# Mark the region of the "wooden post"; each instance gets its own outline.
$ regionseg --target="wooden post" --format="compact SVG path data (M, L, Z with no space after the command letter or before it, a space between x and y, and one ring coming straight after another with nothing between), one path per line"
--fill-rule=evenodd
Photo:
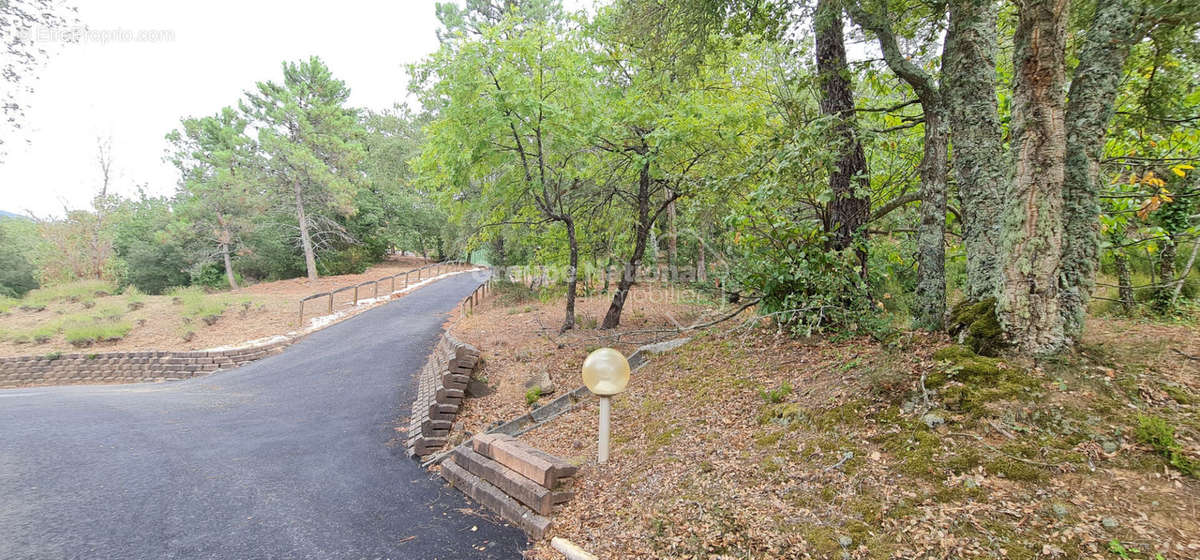
M395 292L395 276L397 275L392 275L390 278L390 288L389 295L394 292Z
M404 288L407 289L409 282L409 273L405 271L404 276Z
M299 301L299 326L302 326L303 324L304 304L304 300Z
M358 302L359 296L359 286L357 285L355 286L354 287L354 305L356 306Z
M378 287L378 281L375 281L373 286L374 288L374 298L378 298L379 292Z
M333 293L332 290L329 294L328 307L328 313L331 314L333 313Z

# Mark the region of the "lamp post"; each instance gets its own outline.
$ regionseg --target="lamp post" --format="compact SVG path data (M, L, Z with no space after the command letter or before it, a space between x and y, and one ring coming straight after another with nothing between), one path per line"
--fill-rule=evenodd
M589 353L582 366L582 375L584 383L592 393L600 397L600 411L598 453L598 463L604 464L608 460L611 410L611 396L624 391L630 378L630 366L622 353L612 348L602 348Z

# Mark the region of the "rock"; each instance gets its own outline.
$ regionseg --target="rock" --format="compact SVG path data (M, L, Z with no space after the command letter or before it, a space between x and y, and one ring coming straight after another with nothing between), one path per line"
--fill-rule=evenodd
M1110 440L1104 440L1101 445L1104 452L1109 454L1114 453L1119 449L1118 445L1114 442Z
M1063 504L1059 503L1052 504L1052 510L1055 516L1061 519L1066 517L1069 512L1067 508Z
M969 489L976 489L980 487L979 483L975 479L971 478L966 478L964 481L964 486Z
M849 536L843 536L838 537L838 544L844 548L847 548L853 545L853 538Z
M530 390L536 387L540 389L542 395L552 394L556 389L556 387L550 378L549 373L542 371L532 374L525 384L525 389Z
M922 416L921 421L925 424L931 429L935 428L945 423L945 419L939 415L931 412Z
M1102 526L1106 529L1113 530L1111 529L1116 529L1119 525L1118 521L1112 517L1104 517L1101 521Z
M486 396L491 394L495 391L485 383L472 377L468 382L465 391L466 396L470 398L477 398Z

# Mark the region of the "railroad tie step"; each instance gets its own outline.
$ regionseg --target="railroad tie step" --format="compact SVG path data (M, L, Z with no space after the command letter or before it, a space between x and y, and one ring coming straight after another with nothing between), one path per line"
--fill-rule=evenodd
M460 446L454 449L453 456L454 462L471 473L499 488L506 494L527 506L540 515L550 515L553 511L554 506L565 503L573 497L573 492L552 490L544 487L499 463L476 452L468 446Z
M472 447L475 452L497 462L548 489L554 490L566 479L575 475L578 471L578 467L538 449L534 448L507 434L493 433L475 436L472 440Z
M469 497L500 515L502 518L525 531L532 540L542 540L550 529L551 520L526 507L494 485L473 474L451 460L446 460L441 465L441 476Z

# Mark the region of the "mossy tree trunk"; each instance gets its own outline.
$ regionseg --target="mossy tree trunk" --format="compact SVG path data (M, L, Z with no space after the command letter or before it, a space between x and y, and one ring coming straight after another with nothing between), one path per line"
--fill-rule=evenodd
M842 8L836 0L819 0L814 17L814 24L818 78L821 94L819 102L821 113L835 117L834 133L838 143L838 158L829 180L833 198L830 204L831 248L838 250L850 248L855 237L866 224L870 214L870 204L865 154L857 133L852 86L849 80L843 31ZM858 255L861 266L865 272L866 252L859 250Z
M961 204L963 237L967 262L967 282L964 290L968 301L979 301L996 296L999 272L998 238L1002 196L1007 176L1007 167L1003 151L996 92L997 2L993 0L952 0L949 6L949 27L945 41L953 43L945 47L943 81L954 157L953 161Z
M1065 345L1062 315L1060 311L1058 286L1062 251L1064 165L1066 146L1065 123L1065 30L1068 0L1025 0L1019 4L1018 22L1014 35L1014 82L1011 135L1015 170L1005 198L1001 243L1002 285L998 294L997 315L1009 341L1022 351L1037 354L1054 353Z
M1077 340L1083 330L1088 300L1094 286L1099 257L1099 227L1100 205L1099 162L1105 143L1105 132L1114 113L1114 104L1131 44L1135 41L1139 0L1107 0L1098 4L1079 52L1079 64L1075 71L1070 87L1066 112L1066 162L1063 195L1063 223L1062 280L1060 304L1067 339Z
M924 149L919 169L921 181L919 191L921 202L917 235L918 243L918 276L914 324L919 328L938 330L943 327L946 305L945 254L946 194L948 143L949 135L946 105L943 94L936 80L901 52L886 12L877 14L868 12L852 1L847 7L855 23L875 34L884 58L890 69L913 88L924 112ZM947 40L946 46L953 45L953 41Z
M1128 261L1128 258L1122 250L1118 250L1114 255L1116 273L1118 280L1119 297L1123 312L1127 314L1132 312L1135 304L1131 272Z

